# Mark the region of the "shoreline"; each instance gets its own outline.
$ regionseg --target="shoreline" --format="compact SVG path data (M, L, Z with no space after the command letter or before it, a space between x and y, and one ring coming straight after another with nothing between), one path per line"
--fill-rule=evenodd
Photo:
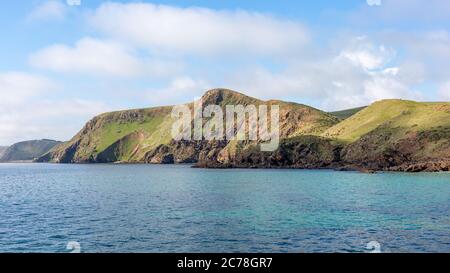
M450 170L443 168L443 170L431 170L420 168L415 168L415 166L426 166L426 164L438 164L432 161L431 162L411 163L407 165L396 166L388 168L372 169L374 168L367 168L352 164L330 166L324 167L309 167L287 166L240 166L213 164L215 165L208 165L196 163L174 163L166 164L142 162L71 162L67 163L55 162L40 162L26 160L28 161L22 161L0 162L0 164L51 164L60 165L58 164L67 165L98 165L102 164L111 165L166 165L189 166L196 169L252 169L271 170L269 169L278 170L327 170L339 172L356 172L370 174L375 174L380 172L401 173L450 173Z

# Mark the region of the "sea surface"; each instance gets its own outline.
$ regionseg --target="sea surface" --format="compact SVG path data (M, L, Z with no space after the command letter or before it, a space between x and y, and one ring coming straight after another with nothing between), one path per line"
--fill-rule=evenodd
M151 165L110 165L0 164L0 252L71 252L67 248L68 244L83 252L326 252L369 252L368 243L381 252L450 252L450 173L424 174L383 173L373 174L319 170L226 170L194 169L189 166Z

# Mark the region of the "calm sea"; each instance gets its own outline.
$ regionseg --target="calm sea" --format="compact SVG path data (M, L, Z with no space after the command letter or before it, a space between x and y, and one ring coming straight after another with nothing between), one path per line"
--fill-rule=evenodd
M367 252L367 244L373 241L380 246L382 252L450 252L450 174L412 174L390 173L368 174L349 172L292 170L222 170L194 169L189 166L133 165L63 165L41 164L0 164L0 252L70 252L65 248L69 242L78 242L82 252Z

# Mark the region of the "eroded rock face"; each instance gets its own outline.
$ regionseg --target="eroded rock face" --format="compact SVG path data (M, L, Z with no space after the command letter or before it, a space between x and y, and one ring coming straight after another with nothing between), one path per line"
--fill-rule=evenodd
M227 141L173 141L167 145L161 145L152 151L146 154L146 162L158 164L177 163L196 163L196 167L215 168L295 168L306 169L329 168L340 170L360 171L369 173L380 170L391 171L416 172L427 171L427 172L450 171L450 161L449 144L447 139L430 134L409 133L403 138L392 140L396 132L389 131L369 134L357 141L347 145L335 142L329 139L315 136L301 136L282 140L278 149L273 152L261 152L259 143L252 141L237 142L232 145ZM438 147L442 159L430 158L424 158L420 156L420 152L431 147ZM432 153L438 154L438 151Z
M131 159L140 147L140 145L144 140L146 136L144 132L136 131L120 139L111 145L106 149L100 153L94 158L95 162L101 163L105 163L125 161L131 161ZM122 159L123 155L127 155L127 158L123 158Z
M51 152L47 153L35 160L37 162L48 162L52 161L56 163L74 163L73 159L79 145L79 142L74 142L65 149L63 150L59 150L55 152Z
M305 136L284 140L280 143L279 149L273 152L263 152L260 150L259 143L250 141L238 143L234 148L235 152L230 152L229 142L225 141L173 141L167 145L161 145L145 155L145 162L154 164L169 163L173 160L173 163L197 163L197 167L224 168L323 168L337 166L340 159L340 152L342 147L334 144L329 140L323 138L310 136Z
M340 152L341 147L333 144L328 140L318 137L306 136L283 140L277 150L273 152L262 152L258 143L252 142L248 142L237 147L237 151L234 155L230 155L227 149L214 153L205 160L200 158L197 166L204 167L210 167L217 168L222 167L245 168L304 168L308 169L313 168L324 168L331 167L339 162Z
M387 169L389 171L416 172L433 172L450 171L450 160L432 160L432 161L409 163L407 163L397 166L392 167Z
M200 161L216 160L220 152L224 149L227 144L226 141L183 141L173 141L169 144L164 144L159 146L155 149L149 152L145 155L144 159L146 163L151 163L156 164L163 163L172 157L173 163L196 163Z
M361 166L359 167L372 170L403 171L410 172L429 171L433 172L438 171L448 171L448 162L450 162L450 139L446 131L438 130L432 130L421 132L410 132L404 135L399 133L400 129L395 129L385 130L381 129L367 134L357 141L345 146L341 154L342 164Z
M155 164L159 164L163 162L165 157L172 156L173 159L173 155L169 146L165 145L161 145L155 149L147 154L145 156L145 162L148 163Z

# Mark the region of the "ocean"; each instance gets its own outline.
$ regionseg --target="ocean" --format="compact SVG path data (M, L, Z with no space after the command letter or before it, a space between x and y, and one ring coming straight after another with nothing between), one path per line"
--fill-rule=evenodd
M76 246L74 251L89 252L254 252L300 253L307 252L369 252L373 250L383 252L450 252L450 173L387 173L367 174L355 172L339 172L328 170L199 169L186 165L130 165L96 164L76 165L23 163L19 164L0 164L0 252L70 252L69 246Z

